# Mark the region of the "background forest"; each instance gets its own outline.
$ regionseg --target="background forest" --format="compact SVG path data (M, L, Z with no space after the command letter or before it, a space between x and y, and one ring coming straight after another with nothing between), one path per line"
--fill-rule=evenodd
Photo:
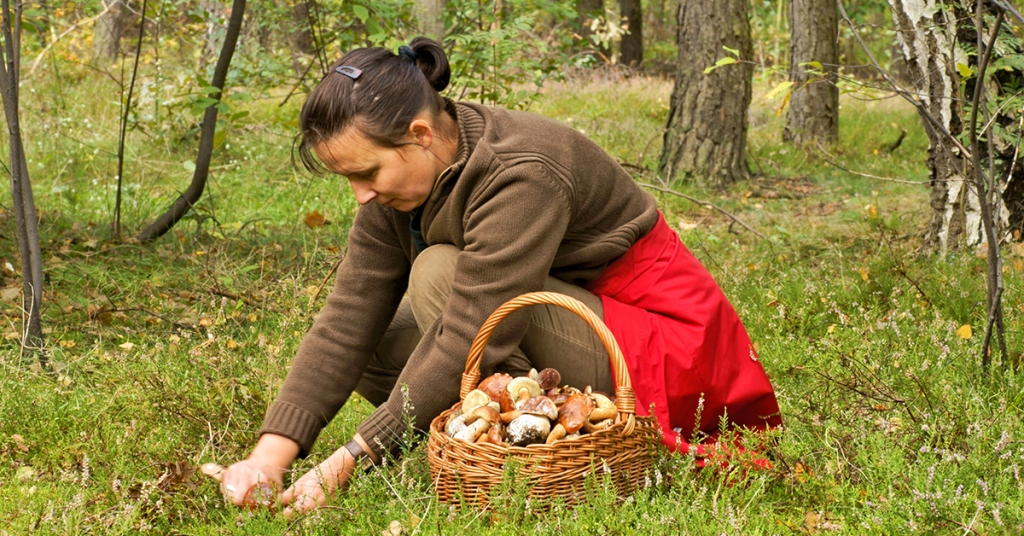
M492 3L463 0L136 0L3 2L4 171L13 185L0 208L0 534L215 534L788 534L792 533L1009 534L1024 532L1024 389L1018 369L1024 350L1024 245L1019 137L1024 114L1020 17L1011 1L809 0L506 0ZM770 471L733 472L694 469L689 458L660 453L648 487L623 500L598 472L587 478L588 503L573 509L533 505L524 486L508 481L487 510L455 509L435 500L422 444L354 481L349 491L312 515L290 520L226 507L215 484L196 472L204 462L230 463L247 455L299 342L323 303L358 205L344 179L309 176L291 159L299 107L333 60L355 46L380 45L393 49L422 33L445 39L454 70L447 96L541 113L573 126L600 144L657 197L667 220L721 285L744 321L775 387L786 427L775 434ZM372 407L356 395L323 433L309 459L292 467L295 478L345 442Z

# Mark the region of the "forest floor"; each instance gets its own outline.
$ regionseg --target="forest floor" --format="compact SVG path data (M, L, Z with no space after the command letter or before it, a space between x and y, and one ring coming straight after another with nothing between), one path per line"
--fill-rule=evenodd
M650 486L623 501L596 476L587 504L541 510L514 484L486 510L459 510L436 502L422 444L353 482L348 492L314 514L293 520L226 507L215 486L195 471L204 462L228 463L246 456L297 346L330 289L328 274L345 249L345 236L357 206L344 180L312 177L293 169L289 153L297 104L255 100L250 117L234 122L213 163L213 179L200 205L166 237L145 246L110 239L117 114L99 115L105 87L82 84L63 100L26 90L27 151L40 214L48 286L42 310L52 368L43 372L19 346L18 276L4 268L0 320L0 535L109 533L212 534L379 534L397 520L408 534L562 534L1019 533L1024 531L1024 383L996 354L991 375L981 374L980 340L985 318L984 260L974 249L938 256L921 249L922 232L930 215L925 162L927 141L913 108L895 99L856 93L842 97L840 145L802 150L782 143L778 100L764 100L770 85L758 84L750 114L749 159L754 178L723 190L676 183L676 191L718 206L764 236L759 237L726 215L671 194L655 192L666 218L721 285L746 324L775 387L786 427L774 435L773 469L742 474L694 468L688 458L660 453ZM594 138L642 181L652 185L672 86L666 79L593 76L551 85L530 110L558 118ZM173 135L153 129L129 137L123 221L137 231L165 207L187 183L194 143L185 129ZM1024 352L1024 249L1007 245L1004 299L1012 366ZM292 478L344 443L372 408L356 395L320 437L309 459L293 467ZM14 220L6 206L0 216L0 254L15 266ZM910 134L892 155L885 151L903 128Z

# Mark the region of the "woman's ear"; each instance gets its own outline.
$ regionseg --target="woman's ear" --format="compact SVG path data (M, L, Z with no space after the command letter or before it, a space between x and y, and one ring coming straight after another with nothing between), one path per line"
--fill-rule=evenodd
M422 118L416 118L410 124L408 134L415 144L419 145L425 148L429 148L432 144L434 135L432 126L429 122Z

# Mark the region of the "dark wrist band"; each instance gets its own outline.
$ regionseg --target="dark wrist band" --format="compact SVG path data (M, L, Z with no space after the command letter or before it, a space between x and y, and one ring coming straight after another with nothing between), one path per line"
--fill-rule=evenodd
M356 462L356 466L360 468L363 472L367 472L375 466L369 455L364 450L357 441L353 440L344 445L345 448Z

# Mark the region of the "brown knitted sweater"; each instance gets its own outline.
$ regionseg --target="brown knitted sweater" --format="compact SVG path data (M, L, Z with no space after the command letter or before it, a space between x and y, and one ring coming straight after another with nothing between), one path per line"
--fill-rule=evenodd
M607 153L580 133L553 120L533 114L487 108L472 104L449 104L449 112L458 118L459 143L456 161L422 206L421 227L426 244L452 244L461 249L449 302L438 320L427 329L397 382L408 386L408 408L399 389L357 428L376 453L396 452L405 428L403 412L407 410L416 428L425 431L432 419L457 401L460 381L471 341L488 315L509 298L541 289L547 274L578 285L591 281L657 223L657 205ZM350 396L405 293L416 249L410 231L410 215L371 202L359 209L350 233L347 253L338 270L335 286L309 333L304 338L278 397L267 413L261 433L273 432L295 440L306 456L319 433ZM516 314L503 321L491 338L480 371L485 377L516 348L525 333L530 316Z

